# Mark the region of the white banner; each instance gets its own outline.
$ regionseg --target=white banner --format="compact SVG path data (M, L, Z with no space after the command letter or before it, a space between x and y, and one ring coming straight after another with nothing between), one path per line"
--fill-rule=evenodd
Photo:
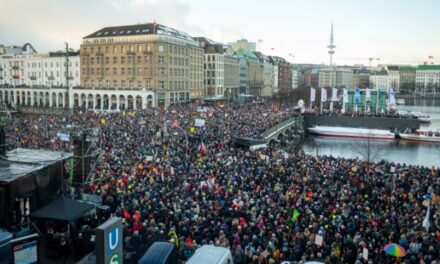
M339 99L337 97L338 89L334 88L332 88L332 101L336 101Z
M395 96L394 92L392 88L390 88L389 91L389 104L391 105L395 105L396 103Z
M366 99L368 102L371 98L371 90L368 88L366 88Z
M327 90L325 88L321 88L321 102L326 102L327 100Z
M311 103L315 102L316 92L317 91L313 88L311 88L310 97L310 101Z
M70 135L61 133L57 133L57 137L59 137L60 141L70 141Z
M343 89L343 103L348 103L349 99L348 101L348 93L347 89Z
M195 126L197 127L201 127L205 126L205 121L206 120L197 118L196 120L195 118Z

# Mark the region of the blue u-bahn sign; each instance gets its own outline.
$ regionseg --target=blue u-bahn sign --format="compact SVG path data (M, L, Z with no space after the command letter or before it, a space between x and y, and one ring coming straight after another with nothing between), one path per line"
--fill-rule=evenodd
M111 218L96 229L96 264L123 264L122 239L122 222L120 218Z

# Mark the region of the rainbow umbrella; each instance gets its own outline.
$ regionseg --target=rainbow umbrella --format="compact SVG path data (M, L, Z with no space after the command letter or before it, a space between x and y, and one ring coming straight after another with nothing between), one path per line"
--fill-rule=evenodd
M395 257L402 257L406 256L407 253L405 249L399 245L394 243L390 243L384 246L384 251L388 254Z

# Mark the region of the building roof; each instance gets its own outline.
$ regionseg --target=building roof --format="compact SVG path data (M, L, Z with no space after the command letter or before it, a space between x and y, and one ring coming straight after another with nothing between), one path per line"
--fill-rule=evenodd
M56 51L54 52L49 52L49 57L64 57L66 56L66 52L64 51ZM68 56L79 56L80 52L78 51L69 51L68 54Z
M244 49L238 49L236 52L237 57L243 59L245 59L249 61L260 62L258 58L252 51Z
M388 65L387 67L388 71L398 71L399 70L399 66L395 65Z
M148 35L155 34L166 35L178 38L194 41L191 36L186 33L160 24L154 23L148 23L144 24L140 24L120 26L110 27L106 27L99 30L83 38L85 39L101 37L129 36L138 35Z
M440 70L440 65L419 65L417 68L417 70Z
M207 54L222 54L224 53L226 48L227 48L227 45L221 44L223 43L216 42L205 37L194 37L193 39L199 43L202 48L204 48L204 52Z
M12 151L8 151L4 157L0 158L0 182L10 182L15 180L21 177L40 170L45 167L62 160L73 157L73 153L67 152L62 152L46 150L26 149L22 148L18 148Z
M399 67L399 71L415 71L416 69L416 67L408 65L400 65Z

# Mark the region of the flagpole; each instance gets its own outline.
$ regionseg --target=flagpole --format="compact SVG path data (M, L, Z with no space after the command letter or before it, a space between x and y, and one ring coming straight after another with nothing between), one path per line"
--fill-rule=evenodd
M330 108L330 112L333 112L333 106L334 94L334 90L333 89L334 89L336 88L332 88L332 99L331 97Z
M375 110L377 116L378 113L378 107L379 101L378 103L379 99L379 90L377 87L376 93L377 91L376 104L376 109Z

